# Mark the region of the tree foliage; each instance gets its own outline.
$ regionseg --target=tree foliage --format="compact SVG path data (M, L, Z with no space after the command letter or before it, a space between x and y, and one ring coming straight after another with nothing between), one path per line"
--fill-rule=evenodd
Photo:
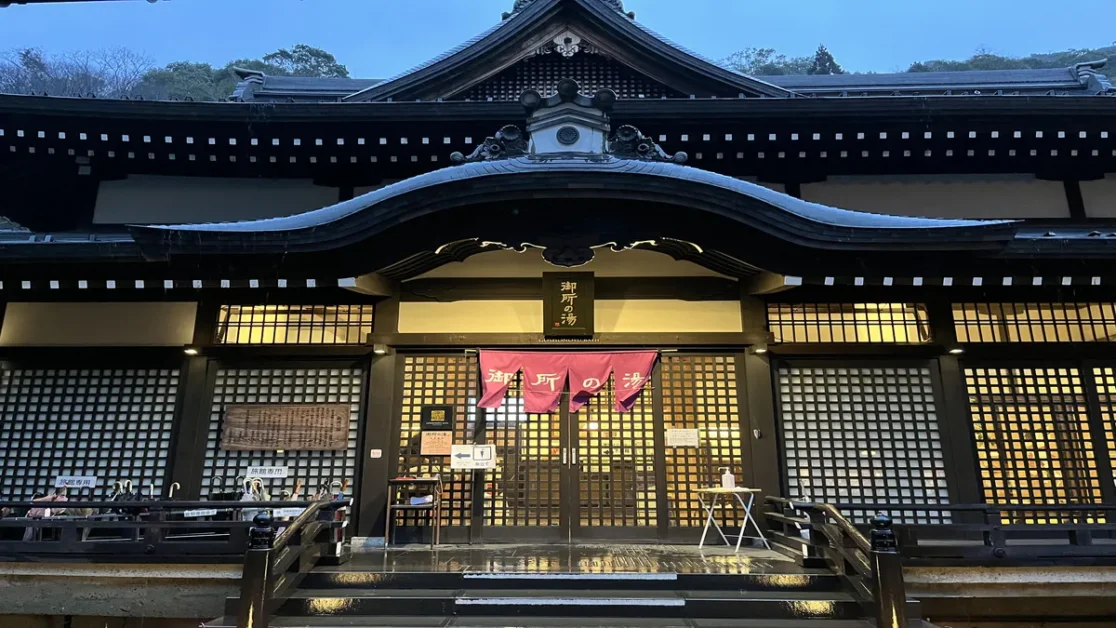
M349 76L347 68L324 50L300 43L290 49L281 49L257 59L237 59L218 67L204 62L177 61L158 68L149 58L124 48L117 48L58 55L49 55L35 48L13 50L0 54L0 93L39 94L120 98L224 100L232 94L239 80L233 68L256 70L272 75L344 78Z
M972 56L964 60L930 60L912 63L905 71L912 72L1024 69L1041 69L1066 68L1078 63L1108 59L1110 68L1116 68L1116 45L1091 49L1073 49L1057 52L1032 54L1022 57L1013 57L996 54L984 48L978 48ZM723 64L743 73L756 76L794 74L837 74L846 72L823 44L813 57L788 57L770 48L747 48L724 59Z
M807 73L813 75L824 75L843 74L845 73L841 66L837 63L833 56L824 45L819 45L810 68Z

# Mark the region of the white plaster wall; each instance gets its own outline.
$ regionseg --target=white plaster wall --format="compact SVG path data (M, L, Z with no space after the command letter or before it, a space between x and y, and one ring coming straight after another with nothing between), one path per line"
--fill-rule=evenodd
M1090 217L1107 218L1116 217L1116 176L1111 174L1100 180L1082 181L1080 184L1086 215Z
M597 277L722 277L720 274L688 261L677 261L665 254L644 250L632 250L617 252L605 248L596 250L594 260L573 270L594 272ZM552 266L542 259L541 250L529 249L523 253L500 250L474 255L461 262L453 262L433 270L416 278L510 278L541 277L543 272L559 272L563 269Z
M1069 211L1062 182L1038 180L1029 175L949 175L936 176L832 177L825 182L804 184L802 190L803 200L841 208L893 215L951 218L1002 218L1069 217Z
M7 305L0 334L0 346L181 346L192 344L197 304L192 302L80 303L11 302Z
M337 188L316 186L309 180L215 178L134 175L122 180L101 182L94 211L94 224L136 224L220 222L287 216L335 204L339 197Z

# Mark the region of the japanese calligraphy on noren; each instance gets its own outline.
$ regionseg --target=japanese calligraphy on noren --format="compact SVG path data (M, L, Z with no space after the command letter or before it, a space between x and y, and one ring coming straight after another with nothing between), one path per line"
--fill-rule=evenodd
M350 409L349 404L258 404L254 405L230 405L225 408L221 445L223 450L338 450L348 448Z
M576 273L543 273L544 301L544 336L593 336L594 288L594 275L590 272L578 272Z

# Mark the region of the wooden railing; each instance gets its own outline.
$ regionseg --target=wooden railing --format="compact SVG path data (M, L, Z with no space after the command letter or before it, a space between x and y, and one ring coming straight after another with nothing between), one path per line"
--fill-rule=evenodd
M323 503L306 501L265 502L221 501L134 501L74 501L64 502L0 502L0 509L16 509L61 507L72 513L76 510L91 510L97 514L86 516L62 516L45 518L7 517L0 519L0 560L13 561L29 559L65 557L68 561L191 562L241 563L245 556L253 523L242 519L242 512L286 508L308 509ZM342 526L344 522L335 522L334 527ZM216 511L215 515L200 514Z
M249 537L249 548L245 556L239 603L238 628L267 628L269 619L322 556L342 549L332 531L336 511L351 504L351 500L331 502L315 502L277 536L271 517L264 513L256 515Z
M986 504L902 505L880 504L842 504L835 506L844 513L854 510L889 513L894 519L910 522L935 512L934 519L949 523L897 523L893 525L904 564L912 566L1018 566L1052 564L1116 564L1116 505L992 505Z
M777 497L767 497L768 511L764 514L773 532L773 539L779 546L801 551L804 564L825 562L835 573L844 577L857 595L869 608L878 628L906 628L908 624L906 595L901 561L890 518L882 513L873 519L868 538L832 505L793 501Z

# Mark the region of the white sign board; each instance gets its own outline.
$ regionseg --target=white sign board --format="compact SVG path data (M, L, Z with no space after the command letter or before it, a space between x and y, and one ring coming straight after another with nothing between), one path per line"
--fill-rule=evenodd
M272 511L272 516L277 517L297 517L301 515L305 509L302 508L294 507L292 508L277 508Z
M288 466L250 466L247 471L246 476L250 478L258 477L262 479L279 478L284 478L288 477Z
M370 458L374 459L378 459L382 458L383 454L383 449L370 449Z
M196 518L214 516L219 512L215 509L198 509L196 510L187 510L183 512L183 518Z
M495 469L496 465L494 445L453 445L451 453L451 468L461 470Z
M671 447L699 447L699 429L666 429L666 446Z
M98 476L56 476L54 486L56 488L92 488L96 487L98 480Z

